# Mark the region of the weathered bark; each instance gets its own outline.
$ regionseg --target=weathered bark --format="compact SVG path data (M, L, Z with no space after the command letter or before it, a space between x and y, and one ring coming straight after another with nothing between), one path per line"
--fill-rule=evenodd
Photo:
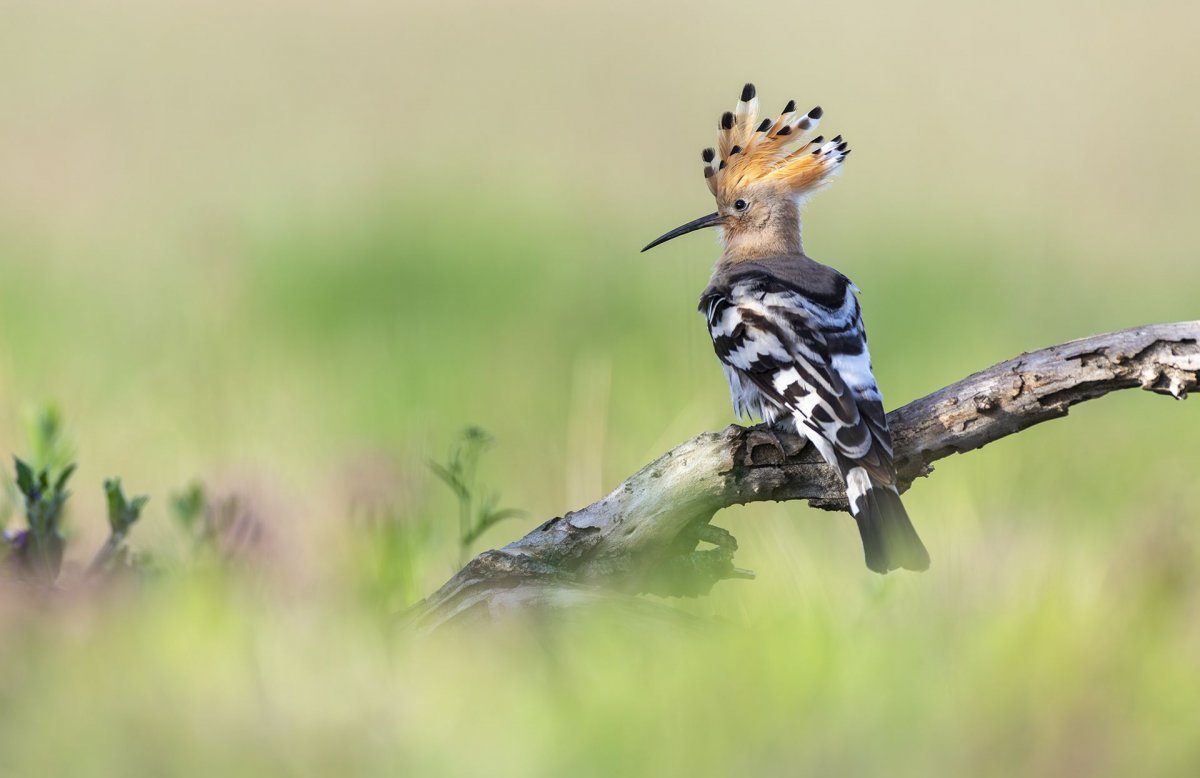
M640 470L597 503L548 521L504 548L483 552L413 611L412 618L423 630L466 617L537 607L559 607L640 592L688 595L707 592L718 579L751 576L731 564L736 543L730 534L708 523L719 509L759 500L804 500L822 509L844 510L847 506L840 477L798 435L756 427L730 426L719 432L705 432L678 446ZM932 473L932 462L952 454L970 451L1044 421L1066 415L1072 405L1132 386L1181 399L1200 382L1200 320L1142 327L1087 338L1025 354L975 374L891 412L887 418L893 435L901 490L906 490L915 478ZM701 540L714 544L712 549L695 550Z

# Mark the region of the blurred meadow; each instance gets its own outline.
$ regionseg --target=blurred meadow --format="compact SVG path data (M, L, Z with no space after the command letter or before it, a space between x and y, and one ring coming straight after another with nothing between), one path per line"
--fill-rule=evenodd
M758 580L721 583L708 598L669 602L702 618L676 627L627 622L616 614L412 640L396 616L457 569L457 504L427 464L445 459L462 429L477 424L494 436L478 479L523 515L501 521L474 544L481 551L597 498L670 445L732 421L724 381L695 305L718 251L712 236L693 236L640 256L649 238L711 209L698 156L747 79L772 111L790 99L826 108L822 129L845 134L855 151L840 179L805 211L807 253L844 271L860 286L877 376L891 408L1016 353L1101 331L1199 317L1200 7L1193 3L856 3L510 2L9 2L0 18L0 453L30 456L39 408L58 407L74 458L66 576L76 575L105 537L105 477L151 498L129 540L154 571L107 592L45 595L5 582L0 602L0 775L903 775L1196 775L1200 763L1200 414L1194 405L1130 390L1078 408L1068 417L941 464L905 497L934 561L926 575L871 576L850 519L797 504L757 505L719 514ZM198 479L213 502L252 528L224 563L196 557L172 500ZM9 488L8 528L23 521Z

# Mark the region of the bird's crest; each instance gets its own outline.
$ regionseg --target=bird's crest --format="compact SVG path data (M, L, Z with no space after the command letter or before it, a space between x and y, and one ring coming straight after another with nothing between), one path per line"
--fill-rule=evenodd
M758 101L755 86L747 83L734 111L724 113L719 120L717 149L705 149L702 155L706 184L719 203L749 184L767 181L774 182L797 197L808 194L826 184L840 169L850 150L840 135L828 141L819 135L804 141L817 127L823 112L819 106L803 114L797 113L795 101L789 101L777 118L758 119ZM801 145L789 151L789 146L802 141Z

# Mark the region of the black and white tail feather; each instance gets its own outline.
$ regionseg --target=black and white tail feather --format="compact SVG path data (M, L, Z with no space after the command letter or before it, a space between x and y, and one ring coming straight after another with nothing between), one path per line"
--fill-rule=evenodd
M852 508L852 514L856 519L863 545L866 564L873 571L883 573L899 568L917 571L927 570L930 562L929 555L914 528L901 501L895 486L877 486L871 485Z
M801 254L764 258L719 269L701 299L700 310L705 314L716 352L724 366L736 411L774 424L791 422L843 476L852 513L860 530L867 567L881 574L896 569L925 570L930 559L898 496L891 441L880 394L873 376L861 314L853 285L840 273Z

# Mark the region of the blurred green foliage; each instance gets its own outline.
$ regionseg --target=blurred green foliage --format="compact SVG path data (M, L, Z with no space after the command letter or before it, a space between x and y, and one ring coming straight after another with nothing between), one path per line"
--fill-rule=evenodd
M66 506L71 493L66 487L78 466L69 460L69 448L64 444L62 418L57 410L48 408L37 414L31 437L34 462L45 463L39 467L31 465L19 457L14 457L15 476L12 482L24 506L25 528L5 533L0 537L0 562L11 565L0 570L0 583L33 583L46 590L61 586L64 555L67 547ZM104 481L110 535L87 567L90 581L117 568L133 566L125 540L131 527L139 518L149 496L126 499L119 478Z

